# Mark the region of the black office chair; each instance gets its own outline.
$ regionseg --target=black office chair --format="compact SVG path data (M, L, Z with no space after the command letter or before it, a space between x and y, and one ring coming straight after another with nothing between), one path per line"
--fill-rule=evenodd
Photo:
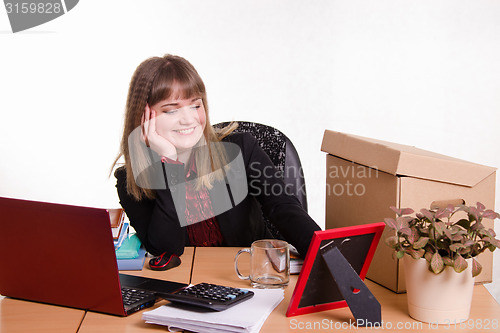
M246 132L252 134L257 140L262 149L266 152L277 169L287 187L297 198L306 212L307 210L307 198L306 194L305 181L301 164L297 151L291 141L280 131L270 126L252 122L242 121L237 121L238 126L233 132ZM283 238L273 225L266 219L267 226L271 233L277 238ZM213 125L217 128L223 128L231 122L224 122Z

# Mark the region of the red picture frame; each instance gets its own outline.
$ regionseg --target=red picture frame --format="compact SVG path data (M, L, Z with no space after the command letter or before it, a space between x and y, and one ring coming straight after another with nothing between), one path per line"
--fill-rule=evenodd
M345 300L339 299L337 294L332 300L319 304L301 304L301 300L305 299L305 295L309 292L306 288L308 282L311 276L317 273L313 270L323 269L318 264L317 256L321 257L320 252L320 245L333 240L344 240L357 237L357 241L365 244L365 250L362 250L358 253L343 254L350 263L356 261L360 267L359 273L359 277L364 280L374 255L386 223L380 222L376 223L368 224L317 231L314 234L307 253L287 310L286 315L288 317L340 308L348 306ZM336 284L332 277L330 283ZM314 285L313 293L317 291ZM323 299L326 296L322 295Z

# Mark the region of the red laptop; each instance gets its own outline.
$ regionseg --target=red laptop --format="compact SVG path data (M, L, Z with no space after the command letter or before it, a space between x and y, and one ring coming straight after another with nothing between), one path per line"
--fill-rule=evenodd
M108 211L103 209L74 206L6 198L0 197L0 294L4 296L123 316L153 305L157 296L174 291L186 286L182 283L119 274L117 264Z

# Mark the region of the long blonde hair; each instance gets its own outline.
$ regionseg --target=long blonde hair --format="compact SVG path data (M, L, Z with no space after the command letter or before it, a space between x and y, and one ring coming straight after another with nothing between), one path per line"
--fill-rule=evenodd
M141 126L141 118L144 112L146 104L153 105L169 97L188 98L196 97L201 98L206 114L206 123L203 135L207 149L198 149L193 151L198 177L196 184L197 189L203 187L211 188L214 180L224 180L223 166L227 165L227 158L222 146L215 144L229 134L237 127L237 123L232 123L221 130L215 130L210 123L205 85L194 67L185 58L168 54L162 57L152 57L142 62L135 71L130 82L126 106L124 126L119 153L113 164L112 169L116 167L120 158L124 156L127 181L127 191L137 200L155 197L155 191L150 187L137 184L132 165L140 165L142 169L153 163L149 154L139 148L143 144L139 139L129 140L130 135ZM174 97L173 94L180 94Z

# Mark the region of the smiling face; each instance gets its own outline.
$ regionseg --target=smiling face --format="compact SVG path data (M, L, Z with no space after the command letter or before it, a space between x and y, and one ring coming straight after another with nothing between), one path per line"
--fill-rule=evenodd
M203 134L206 123L206 114L202 99L198 97L192 98L169 98L162 100L151 106L151 109L156 112L156 130L158 134L174 145L178 152L189 150L197 144Z

